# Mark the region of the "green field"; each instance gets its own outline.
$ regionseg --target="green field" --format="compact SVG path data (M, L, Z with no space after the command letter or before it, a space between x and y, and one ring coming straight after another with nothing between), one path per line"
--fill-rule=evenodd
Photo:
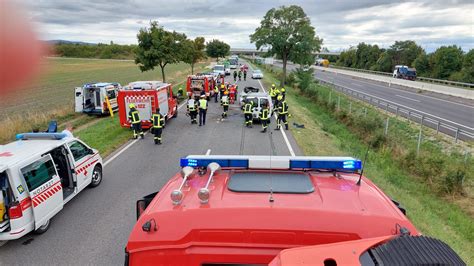
M62 58L47 58L43 64L43 74L34 82L28 86L0 99L0 121L3 125L0 129L0 143L11 141L15 134L21 131L30 131L34 127L44 128L48 120L55 119L60 123L64 123L68 121L73 121L73 126L78 127L85 123L90 122L91 118L81 114L74 114L74 88L89 82L118 82L124 85L136 80L162 80L160 68L142 73L133 61ZM165 68L166 81L173 84L181 84L191 72L190 66L184 63L169 65ZM206 61L195 65L195 71L201 70L210 63Z

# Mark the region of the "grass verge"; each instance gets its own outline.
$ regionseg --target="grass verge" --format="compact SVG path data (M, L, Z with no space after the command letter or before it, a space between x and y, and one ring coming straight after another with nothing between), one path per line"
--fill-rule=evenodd
M468 265L472 265L474 261L473 253L474 225L472 216L454 202L441 195L429 185L410 173L408 169L401 167L394 157L398 155L391 149L383 145L371 151L364 173L373 181L388 195L400 201L407 209L409 218L423 234L436 237L446 242L461 256ZM347 126L339 120L338 113L301 92L297 89L287 88L287 97L290 107L290 112L293 116L291 123L305 124L305 129L291 127L292 132L299 145L307 155L334 155L341 154L350 155L362 158L367 148L365 140L355 133ZM267 87L276 82L274 73L266 71L264 82ZM425 148L429 152L432 144L427 143ZM326 91L330 89L318 86L319 90ZM375 116L376 110L368 110ZM369 128L369 130L380 130L380 128ZM472 205L472 200L467 202Z

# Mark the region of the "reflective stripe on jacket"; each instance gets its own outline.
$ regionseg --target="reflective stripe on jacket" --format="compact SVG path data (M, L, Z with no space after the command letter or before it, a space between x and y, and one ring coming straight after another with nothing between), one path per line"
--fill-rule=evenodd
M287 114L288 112L288 103L287 105L286 101L282 101L279 105L278 110L279 110L279 114Z
M244 106L244 113L247 114L251 114L252 112L252 104L250 103L246 103Z
M196 109L196 102L192 99L188 100L188 102L187 107L188 111L195 111Z
M136 109L132 108L133 109L130 109L129 115L130 121L131 119L132 124L136 124L141 122L139 117L139 113Z
M265 120L269 119L269 109L267 108L263 108L260 114L260 118L261 120Z
M164 124L164 119L162 115L160 114L153 114L152 118L153 128L162 128Z

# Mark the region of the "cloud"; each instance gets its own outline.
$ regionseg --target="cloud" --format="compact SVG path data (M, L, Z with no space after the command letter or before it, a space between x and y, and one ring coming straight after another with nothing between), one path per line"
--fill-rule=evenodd
M473 21L474 3L470 0L436 0L406 1L368 0L348 1L298 0L294 1L270 0L253 1L249 0L222 0L218 1L198 0L160 1L136 0L84 0L75 2L58 0L23 0L23 4L29 7L31 18L39 23L41 36L45 39L64 39L97 42L136 43L136 34L139 29L148 25L149 21L156 20L167 29L182 32L191 38L202 36L208 40L216 38L225 41L234 47L253 48L248 36L258 27L261 19L270 8L293 4L302 6L314 25L319 36L324 39L324 46L332 50L340 50L360 42L375 43L387 48L396 40L411 39L426 47L455 44L462 46L465 50L473 48Z

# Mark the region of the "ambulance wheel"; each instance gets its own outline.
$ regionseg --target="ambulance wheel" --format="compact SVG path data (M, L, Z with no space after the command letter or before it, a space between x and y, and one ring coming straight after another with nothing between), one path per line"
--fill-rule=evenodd
M92 187L96 187L101 183L103 175L102 172L102 168L99 164L95 166L92 174L92 178L91 182L89 186Z
M45 224L39 227L35 232L35 234L42 234L46 232L49 229L50 225L50 221L52 220L49 220L51 219L47 220Z

